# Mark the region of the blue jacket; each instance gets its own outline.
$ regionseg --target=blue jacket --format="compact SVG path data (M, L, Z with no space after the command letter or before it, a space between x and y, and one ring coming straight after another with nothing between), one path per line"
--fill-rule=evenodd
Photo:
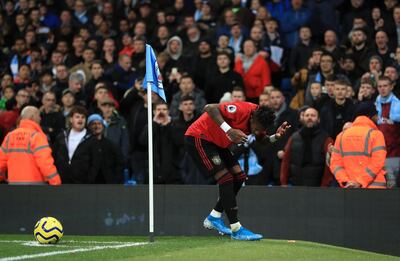
M283 35L285 46L288 48L292 48L298 43L299 39L299 30L301 26L307 25L310 19L310 13L309 9L305 8L301 8L301 10L295 11L291 9L285 12L281 20L281 31Z

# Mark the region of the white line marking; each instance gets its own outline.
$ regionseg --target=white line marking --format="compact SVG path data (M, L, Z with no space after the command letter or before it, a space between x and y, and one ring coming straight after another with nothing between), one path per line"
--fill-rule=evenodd
M111 245L105 246L94 246L92 247L75 249L71 250L55 251L44 253L34 254L30 255L26 255L16 256L12 257L0 258L0 261L10 261L27 259L43 257L58 255L74 253L83 252L87 252L106 249L118 249L127 247L140 246L145 245L150 243L146 242L136 242L134 243L127 243L118 245L110 246Z
M124 241L88 241L70 240L60 240L61 244L64 243L74 243L93 244L124 244L128 242ZM33 240L0 240L0 243L24 243L29 244L35 242L37 242ZM53 246L55 245L51 245L49 246Z

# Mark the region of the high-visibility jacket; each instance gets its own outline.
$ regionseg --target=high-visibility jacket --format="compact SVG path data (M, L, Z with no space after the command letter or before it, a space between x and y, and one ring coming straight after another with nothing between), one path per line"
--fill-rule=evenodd
M15 130L9 133L5 138L1 146L0 153L0 179L7 179L8 183L18 185L42 184L61 185L61 180L54 164L51 149L49 146L47 138L38 124L31 120L23 119L20 123L19 127ZM7 170L7 177L4 176Z
M351 127L340 133L336 139L334 149L332 153L330 166L331 170L341 187L345 186L348 181L355 181L360 183L362 188L386 188L385 172L384 167L386 156L386 149L384 137L382 133L372 121L367 116L360 116L356 118Z

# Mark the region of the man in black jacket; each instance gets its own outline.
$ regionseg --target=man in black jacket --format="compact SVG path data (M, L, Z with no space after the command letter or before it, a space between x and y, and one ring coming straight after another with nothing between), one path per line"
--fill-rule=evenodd
M243 82L242 78L240 74L232 70L230 66L231 63L230 56L227 52L218 52L216 61L217 67L210 72L210 75L206 77L204 89L205 93L205 97L208 103L218 103L224 94L224 93L232 91L234 87L238 86L243 87Z
M182 97L179 107L180 113L178 118L172 120L171 127L171 137L176 148L173 158L173 162L174 166L178 169L181 174L182 179L183 183L188 184L208 184L211 182L206 180L199 170L198 170L196 165L192 159L188 154L185 148L184 141L184 135L189 126L197 119L200 115L196 113L195 102L194 98L189 95Z
M96 176L89 177L89 183L100 184L121 184L123 180L123 173L124 162L122 154L120 148L116 147L111 141L104 136L104 132L106 123L104 119L98 114L93 114L88 117L88 127L97 140L97 152L100 159L101 168L98 171Z
M171 136L171 118L169 115L168 105L165 103L160 102L154 106L153 131L153 137L154 159L153 163L154 169L154 182L157 184L178 184L182 183L180 175L176 168L174 168L173 161L174 154L176 150ZM141 144L147 146L148 144L148 126L146 125L143 129L140 139Z
M50 143L52 144L55 142L56 138L65 127L65 119L59 107L56 103L56 96L54 92L50 91L44 93L42 98L42 102L43 106L40 109L41 122L41 126L43 130L50 139Z
M352 122L353 118L354 105L351 100L347 99L346 98L347 83L342 80L336 80L334 88L334 98L329 101L322 107L320 115L321 119L321 128L327 132L334 140L338 134L342 131L343 125L347 122Z
M101 161L97 149L97 141L95 137L86 130L86 118L87 112L85 108L81 106L76 106L71 109L69 116L71 128L58 136L53 147L53 157L55 160L55 164L62 180L63 184L73 183L76 184L82 184L89 183L92 179L92 177L96 177L99 171Z
M120 110L127 122L129 136L130 158L130 164L133 178L137 181L138 184L143 184L147 175L147 146L142 144L140 141L140 136L144 126L147 124L147 93L142 90L139 84L135 84L135 88L132 88L127 91L120 103ZM152 103L154 104L158 102L159 96L152 92Z
M280 178L279 180L281 161L284 155L284 148L289 138L293 133L298 125L298 119L297 112L289 108L285 102L285 98L283 94L280 90L276 89L272 89L270 93L270 105L271 109L275 111L275 120L272 129L268 130L268 133L275 133L279 127L286 121L292 127L288 129L287 134L274 143L270 143L267 147L267 156L270 160L266 161L265 170L269 175L267 179L267 183L271 185L280 185Z

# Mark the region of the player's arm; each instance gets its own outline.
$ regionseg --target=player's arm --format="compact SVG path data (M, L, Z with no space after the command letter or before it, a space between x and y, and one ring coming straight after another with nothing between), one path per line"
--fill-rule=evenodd
M204 109L215 123L223 130L231 141L238 144L243 143L247 141L247 135L242 132L242 131L237 129L233 129L224 119L220 111L219 104L207 104Z

